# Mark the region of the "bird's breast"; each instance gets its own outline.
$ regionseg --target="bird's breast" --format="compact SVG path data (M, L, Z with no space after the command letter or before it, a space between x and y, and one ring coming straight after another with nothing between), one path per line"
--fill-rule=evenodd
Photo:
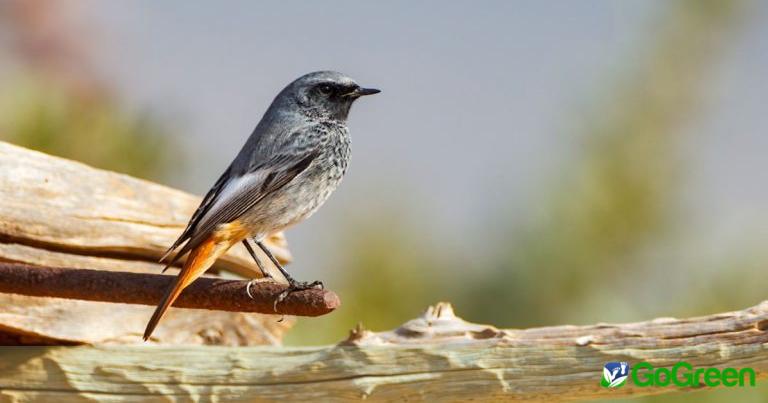
M347 169L350 156L350 145L346 135L337 139L331 139L323 143L319 154L306 169L283 188L262 203L254 207L252 214L254 226L261 227L258 232L266 233L280 230L295 224L307 218L317 211L339 185Z

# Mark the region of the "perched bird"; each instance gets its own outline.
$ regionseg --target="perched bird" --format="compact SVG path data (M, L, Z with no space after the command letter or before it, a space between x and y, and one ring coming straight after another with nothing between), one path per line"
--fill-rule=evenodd
M350 138L346 122L351 105L358 97L380 93L378 89L362 88L352 79L340 73L331 71L320 71L307 74L293 81L278 94L236 157L210 190L192 216L186 228L162 258L169 267L185 254L190 253L175 281L168 289L148 324L143 337L147 340L166 311L185 288L201 275L233 245L242 241L265 276L267 272L249 244L248 239L253 240L287 279L290 287L280 296L285 297L289 292L323 285L319 282L305 283L294 280L282 267L262 242L265 237L299 222L313 214L337 187L346 171L350 155Z

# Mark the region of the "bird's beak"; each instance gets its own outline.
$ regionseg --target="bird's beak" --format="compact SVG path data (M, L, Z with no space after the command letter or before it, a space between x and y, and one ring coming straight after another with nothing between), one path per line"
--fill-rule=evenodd
M376 94L381 92L379 89L358 87L354 90L344 95L345 96L356 98L358 97Z

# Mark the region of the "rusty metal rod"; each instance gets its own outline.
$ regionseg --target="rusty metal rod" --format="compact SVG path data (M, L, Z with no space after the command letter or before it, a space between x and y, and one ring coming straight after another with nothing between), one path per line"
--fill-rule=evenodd
M149 305L156 305L175 276L168 275L81 269L59 268L0 262L0 292L42 297L51 297L106 302ZM274 300L287 286L271 281L254 283L250 289L253 300L246 293L247 281L201 277L184 290L173 306L177 307L242 312L304 316L318 316L329 313L341 305L337 295L331 291L315 289L305 290L292 293L274 309Z

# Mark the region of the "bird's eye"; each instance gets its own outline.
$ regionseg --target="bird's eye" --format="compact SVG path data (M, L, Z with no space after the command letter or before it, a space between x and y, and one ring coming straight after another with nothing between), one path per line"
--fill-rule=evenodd
M327 84L324 84L319 87L320 94L321 93L327 95L331 94L333 90L332 86L331 86Z

